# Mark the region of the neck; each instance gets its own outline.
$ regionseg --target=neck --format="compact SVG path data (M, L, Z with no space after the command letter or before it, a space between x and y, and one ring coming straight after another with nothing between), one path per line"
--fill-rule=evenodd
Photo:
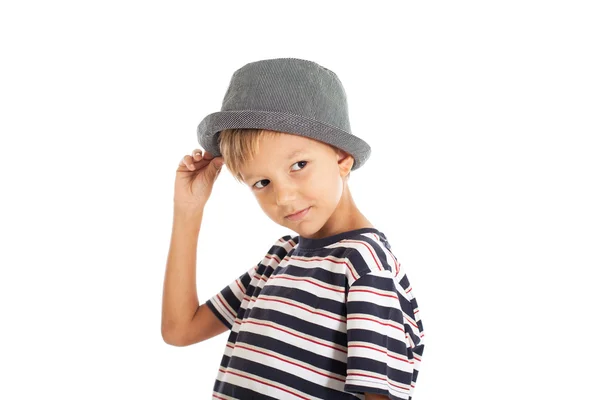
M318 232L310 236L310 238L321 238L353 230L367 227L374 228L373 224L362 214L355 203L348 186L347 179L343 183L343 191L338 206L329 219Z

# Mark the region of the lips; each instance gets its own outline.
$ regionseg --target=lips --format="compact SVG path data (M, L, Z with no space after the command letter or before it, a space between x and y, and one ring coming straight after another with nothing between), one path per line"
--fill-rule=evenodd
M299 211L299 212L286 216L285 218L292 220L297 220L302 218L306 215L310 208L311 207L308 207L304 209Z

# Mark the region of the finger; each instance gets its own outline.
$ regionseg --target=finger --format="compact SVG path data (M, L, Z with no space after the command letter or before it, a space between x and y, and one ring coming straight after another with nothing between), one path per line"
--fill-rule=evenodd
M202 150L198 149L194 149L194 150L192 153L193 160L196 162L202 160L203 158Z
M185 155L180 162L179 166L186 167L187 169L194 170L195 168L195 167L192 161L192 157L189 155Z
M209 152L210 151L205 151L204 155L204 159L208 160L212 160L210 159L214 158L214 155Z

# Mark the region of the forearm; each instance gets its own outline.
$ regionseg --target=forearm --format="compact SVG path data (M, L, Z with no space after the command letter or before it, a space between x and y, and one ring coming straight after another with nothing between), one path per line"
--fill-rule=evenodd
M370 393L365 393L365 400L389 400L389 397L385 395Z
M193 211L182 211L175 209L173 219L173 227L165 274L163 291L162 320L161 328L163 337L168 333L187 325L192 319L199 306L196 284L196 258L199 233L202 220L203 210Z

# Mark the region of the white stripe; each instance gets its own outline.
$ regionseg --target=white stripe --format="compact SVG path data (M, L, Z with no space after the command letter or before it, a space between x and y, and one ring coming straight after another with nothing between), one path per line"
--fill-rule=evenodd
M363 235L367 236L371 236L372 239L376 241L379 246L386 256L386 261L392 269L394 275L396 276L397 272L397 268L401 272L400 264L393 255L376 233L364 233Z
M279 399L292 399L296 400L299 398L284 390L276 388L280 387L299 395L310 399L319 400L318 398L314 397L278 382L273 381L257 375L246 372L230 368L226 371L231 371L243 375L243 377L229 373L226 377L226 382L235 385L255 391L259 393ZM260 381L274 385L275 387L260 383L246 377L254 378ZM219 376L223 375L221 372Z
M298 277L286 274L280 274L281 278L275 277L269 280L266 286L274 286L290 288L302 290L320 297L332 300L345 302L345 288L340 288L339 286L328 284L319 280L308 277ZM319 285L333 289L335 290L330 290L320 287Z
M407 356L407 355L393 352L380 346L377 346L369 342L360 342L349 342L349 352L348 357L359 357L373 360L381 362L397 370L412 373L413 366ZM350 347L352 345L358 345L362 347ZM395 356L391 358L389 355ZM379 351L373 349L375 349L381 350Z
M262 335L279 340L307 351L312 352L321 356L326 357L345 362L347 357L347 348L343 346L300 332L289 327L283 326L270 321L267 322L250 318L243 323L244 331ZM256 322L262 325L255 324L250 322ZM285 331L279 330L284 329Z
M330 272L345 275L347 267L346 264L346 258L340 258L330 255L324 257L320 256L308 257L299 256L294 254L288 259L282 263L280 267L283 267L291 264L298 267L307 269L320 268Z
M353 314L348 316L350 318L347 322L347 327L348 331L355 329L367 330L386 335L398 341L405 342L406 333L404 327L395 321L393 321L386 319L381 319L369 314ZM382 324L378 323L377 321L384 323ZM361 319L354 319L359 318ZM382 325L387 324L389 325Z
M214 296L214 297L210 299L211 302L224 319L226 319L232 326L234 320L230 313L224 308L223 307L217 297L217 295Z
M382 307L400 308L399 300L397 297L396 293L379 289L369 286L358 286L354 285L349 290L347 302L355 301L359 301L372 303L374 308Z
M254 304L258 307L266 309L273 310L289 315L293 316L309 323L311 323L344 333L346 332L346 318L334 313L325 310L312 307L304 303L276 296L261 295L259 300ZM340 309L344 306L340 305Z
M334 389L343 391L345 376L339 375L326 370L320 369L316 367L298 360L284 356L274 352L265 350L261 348L254 348L254 350L258 350L280 358L280 359L269 356L244 348L237 347L234 353L235 356L261 364L270 366L282 371L322 386L330 387ZM241 345L245 347L253 347L245 344ZM290 362L281 361L281 358L288 361ZM313 372L314 370L321 373Z

